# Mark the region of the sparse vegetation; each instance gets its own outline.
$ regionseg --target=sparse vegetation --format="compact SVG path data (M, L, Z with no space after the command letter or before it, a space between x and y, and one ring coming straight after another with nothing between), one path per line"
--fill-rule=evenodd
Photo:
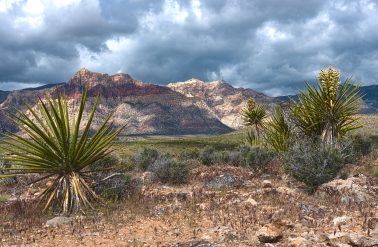
M362 105L362 96L359 90L359 86L354 86L349 78L342 84L340 84L340 72L335 69L331 66L326 70L321 70L319 74L317 88L306 83L306 92L301 92L298 94L299 102L294 101L291 113L296 127L302 133L309 137L319 137L325 142L333 144L343 137L351 131L362 127L356 116L360 112Z
M200 241L205 238L226 247L243 245L258 246L262 244L256 235L263 225L274 225L282 234L279 245L290 246L297 242L296 235L309 246L316 246L320 241L327 241L327 245L332 246L335 232L343 231L359 235L358 241L370 239L372 234L371 222L378 217L374 210L377 205L376 185L378 170L374 154L378 139L363 127L358 133L349 131L357 122L349 122L346 127L340 127L335 120L320 122L318 116L313 116L318 126L306 133L293 118L296 113L283 106L277 106L269 117L267 107L256 105L254 101L249 101L246 111L255 113L248 116L243 112L248 129L220 136L158 137L131 137L126 141L121 140L115 143L114 154L102 158L76 172L83 176L78 182L84 181L98 195L105 199L106 205L87 211L86 217L56 230L50 229L51 236L45 237L46 228L40 229L45 218L36 218L34 223L16 225L11 218L15 215L26 215L26 202L10 200L0 205L0 232L7 240L21 238L16 244L33 241L46 241L76 240L75 244L91 240L90 245L120 245L133 246L164 244L185 246L194 239ZM348 96L337 98L338 91L337 73L329 69L321 74L328 82L312 90L323 90L330 105L336 99L348 99ZM336 217L345 215L353 219L354 225L338 227L332 221ZM31 198L39 193L39 189L52 185L37 182L35 188L23 186ZM59 194L52 194L54 202L51 206L64 205L66 199ZM94 183L89 183L86 175L95 175L93 171L101 171ZM354 121L354 114L340 121ZM5 141L1 146L8 150L12 147ZM56 174L50 171L52 181L56 183ZM250 142L246 144L244 137L249 132ZM337 184L344 183L345 191L341 191ZM302 107L302 101L298 101L294 107ZM8 170L3 167L3 171L10 175ZM306 190L314 193L303 191L303 183ZM71 194L67 199L72 202ZM59 116L59 107L55 109ZM330 183L335 178L341 179Z
M246 126L250 127L250 129L248 133L248 140L251 145L255 145L259 143L261 141L262 133L263 130L265 126L265 121L268 116L267 106L263 104L257 104L253 98L252 98L248 100L247 105L243 110L242 113L243 119Z
M3 203L8 201L9 197L7 195L1 194L0 195L0 203Z
M335 178L341 170L345 162L345 158L340 149L332 145L324 143L320 141L312 140L298 142L290 147L287 153L284 154L284 167L287 173L299 181L304 182L308 190L313 191L320 185L329 181Z
M187 182L189 171L184 162L180 162L174 159L167 155L163 155L165 156L159 156L148 168L149 171L154 172L163 183L180 184Z
M135 162L136 167L137 167L143 171L146 171L150 165L154 163L158 158L159 157L159 153L156 149L148 148L144 148L138 152L134 157L133 155L133 162Z
M292 128L289 123L288 116L286 116L284 111L280 105L277 105L272 116L271 120L266 124L265 132L265 140L267 144L271 147L277 152L283 152L287 151L292 141L293 141L294 135Z
M28 103L24 103L30 115L16 109L16 114L10 112L10 119L22 129L27 134L27 138L17 133L10 133L3 141L3 148L13 154L2 158L13 163L13 168L2 168L7 174L2 177L29 173L42 175L34 183L44 179L51 179L52 183L39 195L40 200L45 202L45 210L51 208L66 212L92 207L91 203L99 198L90 187L87 181L87 174L92 171L91 165L108 155L111 143L121 130L112 130L112 125L107 125L112 115L110 114L92 136L89 135L93 117L99 103L99 96L96 100L82 134L79 132L87 95L87 90L83 90L80 105L75 118L71 119L69 106L66 96L57 91L57 101L50 98L45 102L40 99L35 110Z

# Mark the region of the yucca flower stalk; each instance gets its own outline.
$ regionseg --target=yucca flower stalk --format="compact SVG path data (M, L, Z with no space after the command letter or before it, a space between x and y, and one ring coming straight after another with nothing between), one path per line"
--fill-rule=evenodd
M65 213L80 210L91 207L93 202L99 199L88 183L88 173L93 172L90 165L111 153L110 147L112 142L122 129L113 129L113 125L108 123L112 116L112 112L90 137L90 129L96 110L99 104L99 96L97 96L84 128L80 130L84 110L87 97L87 88L82 93L79 108L74 117L70 118L69 107L66 94L57 90L56 101L48 96L46 102L39 98L35 108L24 102L30 116L16 108L14 113L9 113L9 119L17 125L26 135L9 132L2 141L4 149L12 154L2 159L12 162L12 167L0 169L6 174L1 177L6 177L23 174L41 174L41 178L33 183L46 179L52 179L52 181L39 197L40 202L45 202L44 210L51 208Z
M306 92L300 92L298 95L299 101L292 100L294 106L291 111L295 124L300 130L300 131L308 136L319 137L327 143L334 144L347 133L355 129L362 127L356 116L361 110L363 95L359 92L360 85L355 86L349 77L342 85L340 82L340 72L335 69L331 66L326 70L321 70L318 79L318 86L314 87L306 82Z

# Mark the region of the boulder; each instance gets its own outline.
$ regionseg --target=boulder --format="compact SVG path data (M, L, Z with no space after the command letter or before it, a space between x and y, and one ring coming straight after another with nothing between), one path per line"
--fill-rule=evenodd
M345 225L352 221L352 217L346 216L340 216L342 217L337 217L333 219L333 222L334 226L338 227L342 227L340 226Z
M345 180L341 179L336 179L320 186L317 191L317 195L323 198L329 197L331 195L335 195L340 196L341 202L345 204L366 202L375 198L374 193L378 192L378 187L374 186L368 186L369 182L367 177L361 174L355 177L351 177Z
M263 188L272 188L273 186L271 181L269 180L263 180L262 185Z
M265 243L274 243L278 242L283 238L283 234L282 230L279 229L271 224L268 224L264 226L257 232L257 237L260 242Z
M252 198L250 197L241 203L243 203L243 205L251 207L257 206L259 204Z
M238 188L242 186L243 185L243 181L240 177L227 173L211 179L205 184L205 188L206 187L210 189L221 189L234 188Z
M56 217L47 221L45 225L48 227L55 227L72 222L74 219L69 217L65 217L60 216Z

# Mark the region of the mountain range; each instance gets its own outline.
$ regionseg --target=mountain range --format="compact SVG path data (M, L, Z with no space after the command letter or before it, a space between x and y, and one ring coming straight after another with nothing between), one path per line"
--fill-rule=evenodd
M257 102L272 105L280 101L287 101L289 97L271 97L252 89L236 88L222 80L206 82L194 78L187 81L173 83L163 86L146 83L133 79L130 75L121 73L113 75L92 72L83 68L73 75L67 83L47 85L41 87L10 91L0 91L0 123L1 131L15 131L19 129L5 117L7 111L13 111L14 107L19 109L26 110L22 100L32 105L40 98L44 99L49 96L53 96L56 90L65 91L72 110L70 114L74 115L80 100L80 95L84 87L88 87L88 102L84 114L84 119L88 116L97 95L101 96L101 102L98 108L97 114L93 122L94 130L104 120L109 113L114 111L113 122L115 126L125 126L123 135L163 135L186 134L215 134L226 133L242 127L242 121L240 113L249 98L253 97ZM364 113L376 113L378 108L378 86L367 86L360 89L366 94Z

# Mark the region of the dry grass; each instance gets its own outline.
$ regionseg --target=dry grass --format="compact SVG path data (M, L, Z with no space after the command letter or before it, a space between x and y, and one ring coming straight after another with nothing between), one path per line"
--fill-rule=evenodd
M376 210L377 200L370 203L343 205L339 203L340 198L336 196L331 196L324 198L314 195L310 195L303 191L298 184L288 179L274 168L275 172L257 176L244 168L222 166L220 167L201 167L194 170L189 185L170 187L159 185L144 188L142 192L135 195L121 203L108 205L76 219L72 224L64 225L58 228L44 228L43 224L46 219L46 215L31 215L25 204L20 204L16 213L24 212L24 216L13 220L10 213L8 221L2 221L0 231L3 243L21 245L34 243L38 246L81 246L172 246L178 243L186 243L193 239L205 240L218 243L218 246L258 246L256 232L263 224L274 224L285 231L284 239L311 231L320 236L330 234L336 230L332 223L332 219L337 216L348 215L354 218L356 232L366 234L368 227L367 223L370 218L378 217ZM226 172L243 177L246 181L245 186L239 189L219 190L209 190L203 187L203 182ZM263 179L269 179L273 183L273 188L262 188ZM254 206L245 202L250 198L254 199L258 204ZM281 246L286 246L287 242L283 242Z

